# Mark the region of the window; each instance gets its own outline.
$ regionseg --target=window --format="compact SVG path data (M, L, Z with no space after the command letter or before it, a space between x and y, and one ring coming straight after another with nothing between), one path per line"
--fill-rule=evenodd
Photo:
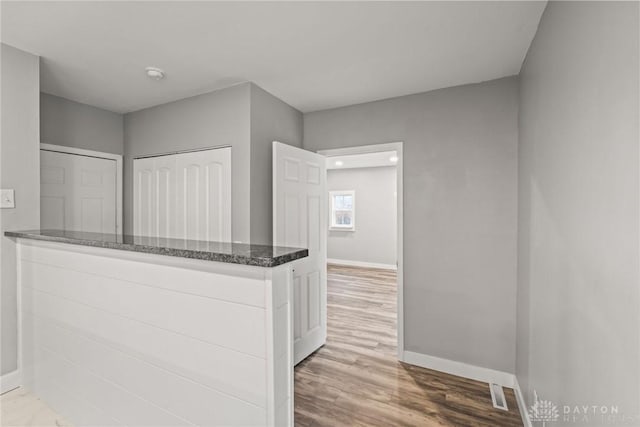
M351 231L355 229L355 191L332 191L330 194L330 207L331 209L330 228L340 230L349 230Z

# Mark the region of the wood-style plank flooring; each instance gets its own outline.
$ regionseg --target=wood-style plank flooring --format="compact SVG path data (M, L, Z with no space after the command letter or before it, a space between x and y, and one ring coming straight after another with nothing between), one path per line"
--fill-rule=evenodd
M488 384L446 374L398 362L396 350L396 282L395 271L357 268L330 265L328 269L328 339L324 346L299 364L295 370L295 424L300 427L335 426L522 426L513 390L505 388L509 412L493 408Z

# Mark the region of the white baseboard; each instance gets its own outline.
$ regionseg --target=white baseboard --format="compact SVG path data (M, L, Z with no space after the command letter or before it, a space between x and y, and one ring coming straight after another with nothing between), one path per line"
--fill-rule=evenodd
M21 383L21 374L19 370L16 370L0 376L0 394L3 394L16 388L20 387Z
M510 373L472 365L464 363L404 350L403 361L410 364L450 374L483 382L499 384L499 385L510 388L514 388L515 376Z
M520 387L516 376L514 379L514 391L516 398L517 403L519 408L523 424L526 427L532 427L532 423L529 415L527 405L525 401Z
M346 260L336 259L332 259L328 258L327 261L328 264L333 264L338 265L358 267L369 268L374 268L392 270L397 270L397 265L391 264L375 263L359 261Z

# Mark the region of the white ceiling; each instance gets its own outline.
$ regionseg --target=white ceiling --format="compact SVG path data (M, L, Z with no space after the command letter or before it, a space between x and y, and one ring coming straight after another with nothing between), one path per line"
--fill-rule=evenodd
M385 151L383 152L377 152L361 154L335 156L327 157L326 162L327 169L348 169L374 167L396 166L397 162L397 158L396 151ZM391 160L395 157L395 161Z
M210 91L245 81L252 81L301 111L307 112L498 78L518 73L546 3L542 1L399 2L109 2L2 1L2 42L42 56L41 89L49 93L121 113L135 110ZM166 78L159 82L149 80L143 72L148 65L165 69Z

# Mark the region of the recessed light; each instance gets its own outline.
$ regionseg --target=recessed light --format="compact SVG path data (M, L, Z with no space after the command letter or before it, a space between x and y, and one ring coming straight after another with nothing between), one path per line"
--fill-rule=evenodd
M390 162L396 163L398 161L398 157L396 156L391 156L389 159Z
M335 160L335 165L338 166L342 166L344 164L343 161L339 160L337 160L336 162Z
M165 75L163 70L155 67L149 67L145 68L146 75L150 78L154 80L159 80L163 79Z

